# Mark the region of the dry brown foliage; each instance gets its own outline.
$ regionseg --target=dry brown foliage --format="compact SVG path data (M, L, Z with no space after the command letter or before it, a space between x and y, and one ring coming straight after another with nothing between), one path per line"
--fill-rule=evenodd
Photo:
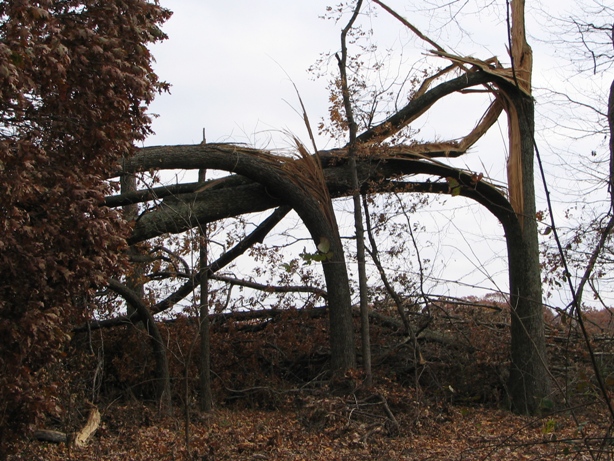
M289 460L312 459L342 460L357 459L405 460L546 459L587 459L589 449L610 456L607 415L602 411L589 363L575 326L547 313L550 362L563 394L554 394L539 417L519 417L507 411L505 386L509 357L509 314L502 299L441 300L412 316L415 323L429 324L419 335L421 360L417 363L411 342L407 342L394 310L382 305L373 307L381 315L372 321L375 386L363 387L361 373L355 370L336 383L324 379L328 361L327 322L324 310L283 311L259 319L214 321L212 329L212 361L215 408L210 415L196 412L197 362L190 363L190 391L188 404L192 409L189 453L186 449L181 406L185 404L182 382L186 353L196 334L196 322L184 317L161 326L169 347L174 388L175 415L161 418L153 398L155 385L151 382L153 359L139 328L127 327L92 335L91 349L83 349L89 342L84 334L76 348L92 360L91 350L104 350L104 381L99 399L103 422L88 446L80 449L37 442L23 442L13 445L10 460L109 459L192 459L217 460L270 459ZM614 376L611 317L605 312L587 313L605 376ZM66 395L76 403L71 422L75 429L83 425L87 412L74 401L79 391L82 399L89 392L81 374L74 373L73 394ZM49 420L50 428L66 429L59 420Z

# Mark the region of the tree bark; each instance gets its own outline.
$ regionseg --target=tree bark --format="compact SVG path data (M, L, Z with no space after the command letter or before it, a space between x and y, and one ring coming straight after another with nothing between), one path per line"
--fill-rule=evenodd
M200 249L199 267L200 289L199 329L200 341L199 368L199 406L201 411L210 412L213 407L213 399L211 387L210 344L209 300L208 241L207 223L199 225L200 240L199 251ZM202 168L199 172L199 182L205 182L206 178L206 170Z
M170 414L171 404L170 375L167 355L166 350L162 336L153 316L139 295L117 280L111 279L109 282L109 288L116 292L126 300L127 304L131 305L140 315L151 338L155 361L156 361L157 387L157 396L160 401L161 412L166 415Z
M532 65L532 51L526 40L524 13L525 0L512 0L511 5L511 16L510 45L514 85L499 84L503 91L508 119L509 138L508 185L511 203L517 215L520 226L520 235L507 238L509 260L510 298L512 310L511 327L511 352L512 362L509 381L509 390L512 409L520 413L529 414L538 413L550 391L550 384L547 366L537 225L534 182L534 103L531 95Z
M363 0L357 0L353 15L341 34L341 57L337 56L340 73L341 88L349 134L348 152L352 183L352 196L353 200L357 264L359 285L361 320L361 338L362 366L365 373L364 385L372 386L371 346L370 343L368 293L365 257L365 244L362 211L360 199L360 184L358 179L356 158L358 149L357 136L358 127L354 117L347 76L347 47L346 38L360 12Z
M143 276L143 265L138 263L133 263L130 267L131 271L127 274L126 281L126 286L135 293L139 294L142 300L144 295ZM136 177L132 174L124 174L120 176L121 195L136 193L137 189L137 184ZM122 211L124 220L132 224L136 223L138 216L138 205L134 204L127 204L122 207ZM130 256L139 254L139 249L133 245L127 250ZM127 310L129 316L135 315L136 311L133 306L129 304Z
M516 108L521 136L522 168L522 192L523 212L521 224L520 235L510 235L507 240L509 260L510 296L512 310L511 329L511 347L512 363L509 382L509 389L512 407L517 413L534 414L539 411L544 399L550 392L550 385L547 369L543 306L536 215L533 167L534 146L533 139L533 102L530 97L520 93L513 102Z
M341 374L355 366L354 331L351 313L351 296L343 248L332 209L332 203L325 203L313 193L321 186L299 182L307 178L297 175L303 167L308 169L309 163L298 164L293 170L289 162L253 149L242 148L237 146L209 145L205 146L176 146L174 156L167 156L165 148L149 149L146 156L135 155L124 164L125 171L136 171L153 167L161 169L187 169L202 168L222 170L243 175L264 186L269 195L281 198L296 211L305 224L317 246L325 239L329 242L331 256L322 262L327 287L330 315L331 367L334 374ZM196 219L197 210L193 209L192 225L202 225L209 221ZM249 197L247 205L253 202L253 197ZM201 155L206 148L208 155Z

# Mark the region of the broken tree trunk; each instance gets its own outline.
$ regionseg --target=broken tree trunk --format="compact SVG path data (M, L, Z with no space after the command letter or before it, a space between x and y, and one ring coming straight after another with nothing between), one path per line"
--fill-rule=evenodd
M277 157L255 149L250 149L237 146L176 146L175 155L169 158L164 150L149 150L146 157L134 156L125 163L126 172L152 168L175 169L211 168L239 174L251 179L265 187L267 196L278 197L293 208L302 219L317 247L326 249L322 264L328 292L328 301L331 308L330 315L331 368L334 373L343 375L345 371L355 367L354 332L351 313L351 295L343 248L326 183L319 165L314 164L315 160L306 155L294 160ZM204 224L208 220L204 219L192 225ZM251 197L248 201L252 204L255 198ZM207 155L202 155L204 149Z
M510 371L509 390L512 408L519 413L536 414L550 391L546 357L544 322L536 214L533 161L534 157L534 104L531 93L532 51L526 40L524 17L525 0L513 0L511 4L511 54L514 85L501 85L508 117L509 135L508 185L510 201L520 223L520 235L506 235L509 259L510 295L512 312L511 337L512 366Z
M98 428L101 421L101 417L100 413L96 407L93 407L90 412L87 421L81 430L76 433L68 433L52 430L38 430L34 432L33 437L36 440L54 443L70 443L77 447L82 447L86 446L88 441Z

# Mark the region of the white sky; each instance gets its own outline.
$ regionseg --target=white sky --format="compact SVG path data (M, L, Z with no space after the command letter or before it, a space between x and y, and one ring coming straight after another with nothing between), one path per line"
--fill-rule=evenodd
M316 80L306 71L322 54L339 50L339 32L347 18L338 23L320 18L331 3L327 0L233 0L227 2L195 0L161 0L162 5L172 10L175 15L163 26L170 39L153 47L158 75L172 85L171 94L159 96L151 106L151 112L159 114L153 125L156 134L146 141L146 145L194 144L202 141L202 128L206 128L207 142L244 142L257 147L273 149L286 147L290 144L284 131L289 131L308 141L295 92L290 79L296 84L314 127L322 118L327 119L328 94L326 77ZM430 228L431 238L442 229L449 231L449 237L431 250L437 267L445 267L439 277L484 286L489 290L507 287L504 246L499 226L487 212L475 207L467 207L457 197L453 213L442 219L440 210L430 210L440 218L423 218ZM502 62L509 61L506 54L505 1L499 0L482 9L472 6L478 2L467 3L459 24L444 22L445 12L424 10L419 13L407 10L407 4L419 5L427 3L390 0L389 5L450 51L486 59L496 54ZM422 137L445 139L463 134L475 123L486 103L467 103L469 96L457 96L447 106L437 107L418 123ZM398 22L379 9L376 19L368 20L380 50L392 48L403 53L400 67L385 70L391 75L398 71L405 72L422 58L425 47L414 39ZM455 163L499 180L505 179L505 123L491 130L491 134L472 149L471 154ZM546 86L561 81L556 71L563 65L531 35L535 56L535 85ZM544 0L529 2L528 32L544 32L548 26L538 14L541 7L547 10L571 8L575 2ZM481 294L457 287L448 289L451 295ZM318 137L319 148L334 147L329 139ZM336 63L331 61L330 72L336 72ZM465 236L460 230L471 231ZM562 185L567 183L557 175Z
M171 0L161 3L175 12L164 28L170 39L154 48L159 76L173 84L172 94L159 97L151 109L162 116L153 124L157 135L149 139L147 144L199 143L202 139L202 128L206 126L208 142L254 142L256 133L295 127L301 128L300 118L284 100L296 107L296 98L291 83L285 72L295 81L311 111L326 107L327 96L323 82L309 81L306 69L316 61L320 52L328 50L338 42L337 30L332 24L318 19L326 2L318 1L291 2L282 0L216 2L208 1Z
M173 85L170 95L160 96L152 106L152 112L162 115L154 124L156 135L147 140L148 145L156 144L195 143L202 141L202 128L206 126L208 142L263 141L267 139L266 131L276 132L288 128L302 137L305 133L301 118L295 111L298 103L290 78L296 84L314 124L327 115L328 95L325 79L314 80L307 70L321 54L339 50L339 32L342 24L320 18L329 4L328 0L289 1L285 0L234 0L227 2L188 0L165 0L162 5L174 11L174 16L163 26L170 39L152 48L160 77ZM420 60L424 47L415 48L416 42L396 20L379 10L378 17L371 24L380 49L387 47L404 48L406 70L412 63L411 55ZM477 17L470 22L479 23L481 41L489 42L487 33L492 37L486 49L459 44L460 37L447 33L442 27L431 36L452 51L471 53L479 52L479 58L504 53L505 30L495 21L488 27ZM416 23L431 27L432 20L421 16ZM404 13L403 1L390 4ZM336 72L336 64L332 62L329 70ZM451 46L443 40L451 40Z

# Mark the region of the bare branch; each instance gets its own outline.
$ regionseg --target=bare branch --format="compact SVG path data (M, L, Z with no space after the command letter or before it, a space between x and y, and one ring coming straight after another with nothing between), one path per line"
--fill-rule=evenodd
M303 286L285 285L276 285L263 284L251 281L225 276L213 274L210 279L221 281L232 285L241 286L272 293L288 293L295 292L312 293L322 297L327 297L327 293L326 291L316 287L301 285Z
M229 264L258 242L262 242L264 238L287 214L290 210L290 207L281 207L277 209L250 234L208 266L209 274L210 278L217 271ZM152 306L151 311L153 315L169 309L173 307L196 289L200 283L200 278L198 273L193 273L189 280L176 290L168 297ZM107 320L91 322L89 326L83 326L73 329L77 332L86 331L93 329L117 326L128 323L136 323L142 318L140 313L130 316L125 316Z
M440 46L435 42L425 35L418 29L401 16L396 12L379 0L372 0L379 5L390 14L411 30L417 36L424 41L428 43L432 46L438 51L445 52L445 49Z

